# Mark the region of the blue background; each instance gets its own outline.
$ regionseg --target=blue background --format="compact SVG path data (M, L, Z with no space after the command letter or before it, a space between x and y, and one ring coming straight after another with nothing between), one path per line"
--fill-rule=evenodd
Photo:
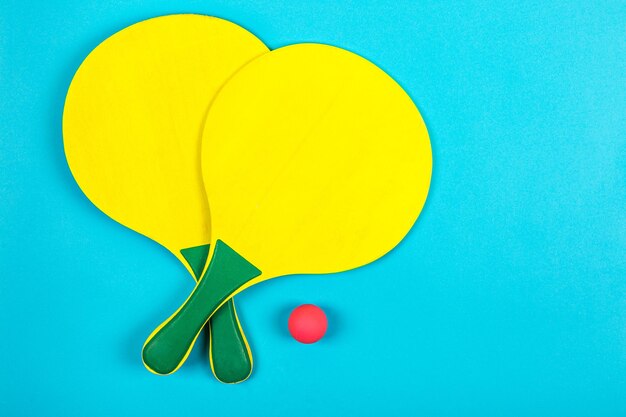
M317 2L269 1L246 2L66 1L32 2L3 0L0 8L0 416L218 415L228 412L265 416L307 415L550 416L625 416L626 410L626 13L624 2L470 1ZM430 131L435 163L431 191L424 212L406 239L390 255L364 268L334 276L285 278L263 283L238 297L239 310L256 357L253 378L238 386L221 385L212 378L203 345L197 346L186 365L172 377L157 377L144 370L139 354L146 336L191 290L192 282L181 265L161 247L106 218L80 193L67 168L62 148L61 117L65 93L77 65L101 40L130 24L153 16L183 12L203 13L229 19L251 30L272 48L299 42L324 42L355 51L381 66L403 85L419 107ZM317 345L303 346L290 339L285 326L289 310L301 303L316 303L326 309L330 322L329 334Z

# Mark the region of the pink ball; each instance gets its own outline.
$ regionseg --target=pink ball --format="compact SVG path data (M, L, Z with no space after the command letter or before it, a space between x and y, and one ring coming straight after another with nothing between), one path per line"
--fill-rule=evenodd
M288 328L293 338L299 342L306 344L314 343L320 340L326 332L327 328L327 319L323 310L316 306L311 304L304 304L294 309L291 313L288 322Z

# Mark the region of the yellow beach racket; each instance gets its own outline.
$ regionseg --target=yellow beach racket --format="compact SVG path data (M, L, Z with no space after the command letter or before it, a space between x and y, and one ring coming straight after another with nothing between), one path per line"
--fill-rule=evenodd
M162 244L182 262L192 276L199 277L206 263L211 235L209 215L200 169L200 149L203 122L208 108L217 91L234 72L250 60L268 51L262 42L250 33L235 24L216 18L198 15L170 15L137 23L109 37L90 53L81 65L73 79L66 98L63 120L64 147L70 169L81 189L97 207L118 222ZM214 317L211 323L211 362L214 373L223 382L238 382L247 378L252 370L252 360L247 342L239 324L233 303L229 302Z
M339 48L315 44L301 44L278 49L256 59L241 69L223 87L210 108L205 125L202 149L202 167L211 214L212 238L210 260L200 281L184 304L149 336L143 351L144 364L152 371L163 374L174 372L183 363L203 325L228 298L254 284L275 277L293 274L323 274L349 270L369 263L384 255L400 242L413 225L426 199L430 181L432 161L427 130L417 109L403 89L380 69L365 59Z

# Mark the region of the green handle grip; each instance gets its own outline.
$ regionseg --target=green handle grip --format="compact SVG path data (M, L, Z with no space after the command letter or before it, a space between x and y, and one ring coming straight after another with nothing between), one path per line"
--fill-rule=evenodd
M212 371L215 377L221 382L231 384L243 382L251 375L253 366L252 354L239 321L235 307L234 298L231 298L211 316L206 334L208 339L209 355Z
M234 298L232 298L211 316L206 332L209 349L209 357L213 374L220 382L233 384L245 381L251 375L253 364L252 355L246 338L236 312ZM193 276L196 281L200 278L208 257L210 246L207 244L183 249L181 253L193 272Z
M239 288L257 276L261 275L261 271L220 240L217 240L210 263L204 275L198 282L192 293L179 309L163 323L150 335L143 348L142 357L144 365L151 371L158 374L165 375L175 372L185 361L202 328L207 322L215 311L219 307Z

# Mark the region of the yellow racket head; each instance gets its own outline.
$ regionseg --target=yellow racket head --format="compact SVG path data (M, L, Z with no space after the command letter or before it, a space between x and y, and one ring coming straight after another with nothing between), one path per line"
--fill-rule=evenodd
M203 135L202 168L210 208L214 240L220 239L261 270L263 275L255 281L293 273L328 273L348 270L371 262L382 256L399 243L415 222L427 196L431 176L432 158L427 130L417 108L399 85L378 67L363 58L339 48L317 44L301 44L278 49L256 59L239 70L220 91L209 110Z
M222 84L242 65L267 51L262 42L246 30L228 21L202 15L171 15L151 19L132 25L108 38L92 51L77 70L67 94L63 118L63 130L65 153L72 173L82 190L97 207L118 222L162 244L188 266L180 253L181 249L209 243L210 239L209 214L200 171L200 145L203 121L211 101Z

